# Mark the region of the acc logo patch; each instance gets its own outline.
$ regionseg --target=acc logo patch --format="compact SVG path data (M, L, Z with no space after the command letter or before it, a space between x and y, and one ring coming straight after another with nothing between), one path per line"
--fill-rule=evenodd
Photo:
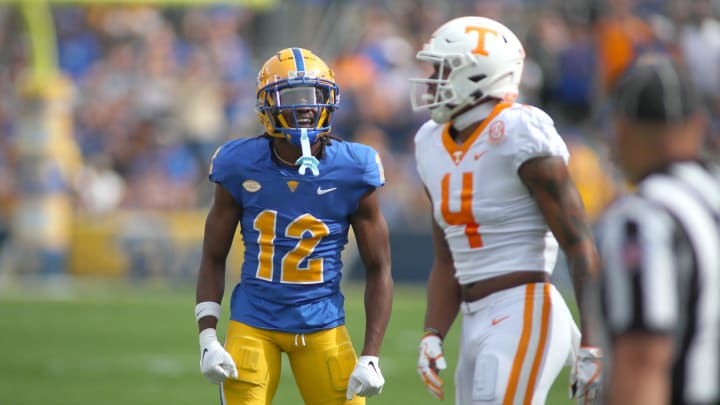
M505 125L503 121L495 121L490 125L489 129L488 142L493 145L499 144L503 142L505 137Z
M258 182L254 180L247 180L242 183L242 185L245 190L249 192L254 192L252 193L259 191L261 188L261 184Z
M292 193L293 192L294 192L299 184L298 181L289 181L287 183L288 187Z

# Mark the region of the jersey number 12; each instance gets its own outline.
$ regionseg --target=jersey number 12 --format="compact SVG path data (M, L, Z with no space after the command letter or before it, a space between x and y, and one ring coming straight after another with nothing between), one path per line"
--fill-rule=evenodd
M303 214L289 223L283 232L285 237L298 240L295 245L281 260L280 281L284 283L306 284L323 282L323 258L308 258L322 238L330 234L328 226L320 220L309 214ZM276 248L274 244L276 233L277 212L273 210L264 210L257 215L253 224L254 229L258 231L258 243L259 247L257 277L271 282L273 278L273 265ZM300 265L307 257L307 267L300 267ZM302 237L307 231L310 235L309 239Z

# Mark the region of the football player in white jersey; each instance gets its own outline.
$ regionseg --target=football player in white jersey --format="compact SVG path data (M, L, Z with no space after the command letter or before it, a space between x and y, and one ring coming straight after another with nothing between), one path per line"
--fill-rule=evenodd
M418 60L431 64L434 70L429 78L411 80L411 95L414 111L429 110L432 118L419 129L415 137L417 168L432 204L434 260L429 278L424 334L419 347L418 371L430 393L441 400L444 396L440 371L448 367L442 352L442 342L458 313L462 309L461 348L455 375L456 404L544 404L548 391L563 366L573 364L569 394L583 403L592 403L598 390L601 365L599 349L589 345L589 335L581 335L562 296L549 281L560 247L565 251L579 304L582 300L582 287L598 270L598 257L587 216L578 193L567 172L568 150L549 115L535 107L515 103L525 55L522 45L513 32L498 22L484 17L460 17L440 26L417 55Z

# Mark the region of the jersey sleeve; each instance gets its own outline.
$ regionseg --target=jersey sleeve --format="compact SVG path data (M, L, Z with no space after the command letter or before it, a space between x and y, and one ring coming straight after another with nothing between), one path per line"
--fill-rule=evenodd
M427 152L425 151L426 145L433 130L438 125L429 120L419 128L414 138L416 170L423 183L426 184L426 180L425 165L422 164L426 158Z
M642 331L654 333L672 333L678 321L678 305L676 268L678 259L674 251L677 241L677 234L674 220L666 211L651 203L637 198L622 202L620 210L614 206L602 220L598 237L598 246L603 266L600 279L600 287L603 316L609 333L614 336L634 331Z
M242 170L239 162L238 153L242 148L239 147L237 141L230 141L217 149L213 155L209 169L208 177L210 181L222 186L239 202L241 201L241 193L237 192L236 185L239 184L239 177Z
M357 144L356 152L356 156L359 162L362 166L362 181L368 186L376 188L383 186L385 183L385 174L381 159L378 152L373 148L367 145Z
M510 122L513 128L509 130L513 133L515 156L514 165L517 170L523 163L532 158L546 156L556 156L561 157L567 164L569 157L569 153L566 144L557 131L552 120L548 114L538 108L530 106L523 106L515 105L509 113L513 115Z
M211 181L218 184L222 184L227 182L230 173L229 166L230 160L228 156L231 149L232 149L230 145L224 144L215 151L212 157L208 176Z

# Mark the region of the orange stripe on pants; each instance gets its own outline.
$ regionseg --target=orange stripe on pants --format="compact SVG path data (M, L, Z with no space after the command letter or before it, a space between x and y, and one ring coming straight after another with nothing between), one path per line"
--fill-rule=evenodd
M525 356L526 355L532 330L533 307L534 303L533 296L534 288L534 284L528 284L526 287L524 312L523 317L523 328L517 351L514 359L512 369L503 401L503 405L512 405L517 388Z
M534 392L537 376L543 356L549 328L549 323L551 303L551 298L550 294L551 290L551 283L545 283L543 287L543 306L542 311L540 337L535 357L533 363L524 400L524 404L529 405L531 403Z

